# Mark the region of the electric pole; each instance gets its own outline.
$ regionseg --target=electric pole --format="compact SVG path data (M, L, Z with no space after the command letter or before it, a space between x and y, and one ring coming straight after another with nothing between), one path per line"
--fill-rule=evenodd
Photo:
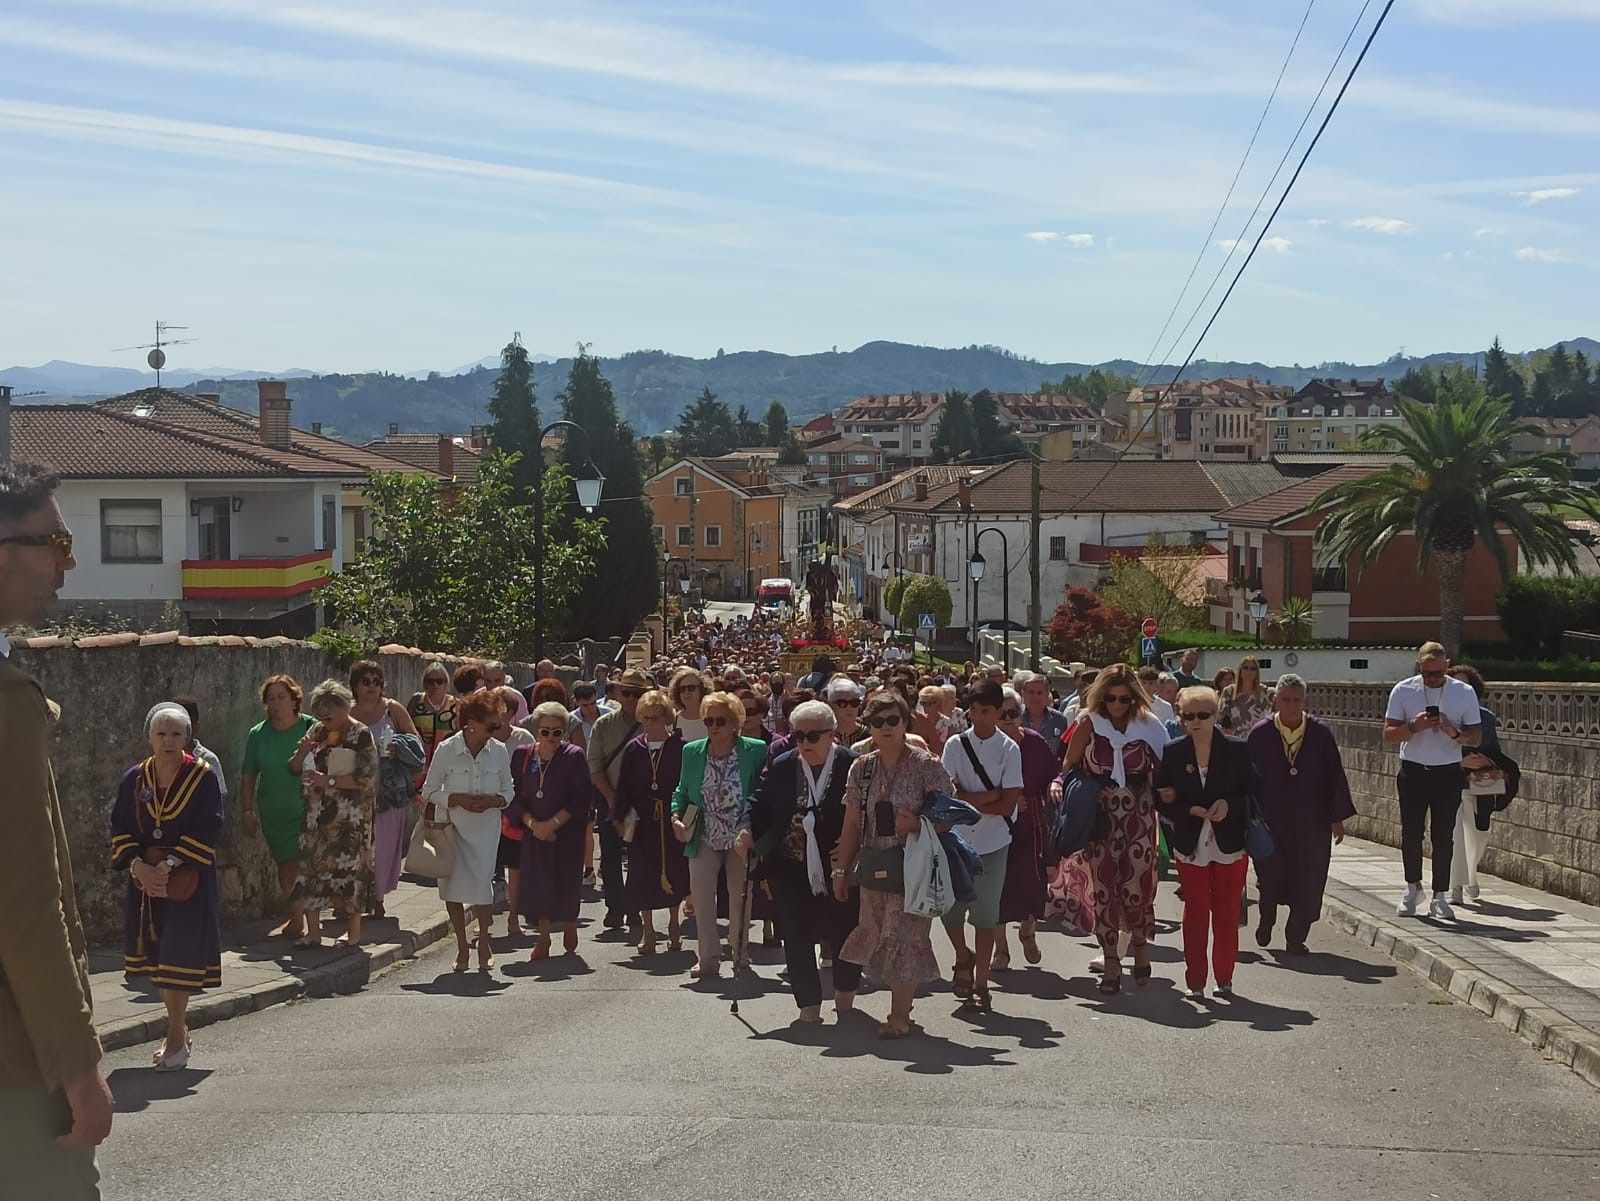
M1042 612L1041 607L1041 499L1042 489L1039 447L1030 447L1031 496L1030 585L1030 669L1036 672L1040 669Z

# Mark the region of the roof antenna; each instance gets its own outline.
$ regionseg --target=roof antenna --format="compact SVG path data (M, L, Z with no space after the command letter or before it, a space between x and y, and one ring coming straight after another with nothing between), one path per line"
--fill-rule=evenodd
M167 363L167 357L164 348L168 346L188 344L198 340L193 338L175 339L167 336L169 330L187 330L189 327L156 320L155 325L155 339L153 343L118 349L113 353L142 349L149 350L146 358L147 364L156 372L156 388L161 388L161 371Z

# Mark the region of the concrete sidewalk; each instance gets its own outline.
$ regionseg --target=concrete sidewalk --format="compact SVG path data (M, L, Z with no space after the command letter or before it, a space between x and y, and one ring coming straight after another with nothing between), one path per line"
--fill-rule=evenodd
M377 973L417 954L421 949L449 935L448 918L435 886L405 881L387 898L385 919L365 921L362 945L357 948L333 948L334 922L324 922L324 946L312 949L294 949L287 939L266 937L278 921L255 923L231 932L224 942L222 988L198 994L190 1003L189 1024L198 1027L300 998L357 992ZM159 993L152 987L125 980L120 951L100 950L90 954L91 986L97 1029L107 1052L165 1036L166 1014Z
M1481 899L1456 906L1455 923L1397 916L1395 910L1404 886L1399 850L1348 838L1334 853L1323 918L1339 930L1411 967L1454 997L1491 1016L1557 1062L1570 1067L1590 1083L1600 1088L1600 909L1484 875Z

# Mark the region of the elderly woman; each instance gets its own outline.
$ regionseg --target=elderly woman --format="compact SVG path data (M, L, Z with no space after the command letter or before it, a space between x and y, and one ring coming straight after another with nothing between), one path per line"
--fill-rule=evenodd
M1038 964L1043 958L1037 942L1036 924L1045 914L1048 901L1047 885L1054 863L1047 844L1052 812L1050 786L1060 770L1059 736L1052 739L1028 726L1024 699L1015 687L1005 687L998 728L1018 744L1021 754L1023 796L1013 824L1000 907L1000 925L993 958L994 970L1007 970L1011 962L1005 930L1008 923L1019 923L1019 938L1027 963Z
M1478 878L1478 867L1485 849L1495 798L1491 796L1476 796L1464 789L1456 817L1454 851L1451 863L1451 903L1459 905L1469 899L1477 901L1481 894ZM1478 748L1463 748L1462 767L1468 773L1499 767L1494 757L1503 755L1497 732L1497 716L1482 704L1488 687L1482 675L1475 667L1464 664L1450 667L1448 675L1471 686L1478 701L1482 732Z
M677 710L676 725L686 744L707 737L707 727L701 719L701 712L704 699L711 691L710 681L703 671L688 666L675 671L666 690Z
M169 1020L165 1043L152 1059L157 1070L178 1070L188 1064L191 1048L185 1016L191 994L221 985L220 898L214 860L224 821L221 793L215 777L206 764L185 752L193 728L188 713L175 702L162 702L148 712L144 729L152 754L127 771L120 782L110 821L112 867L129 873L124 902L124 970L128 977L147 977L160 989Z
M843 825L830 872L836 901L849 902L852 868L859 886L858 924L838 951L838 958L860 967L873 981L891 989L891 1010L879 1033L882 1038L904 1038L916 1028L910 1016L916 989L942 975L930 941L931 917L905 913L901 865L906 837L920 829L920 810L928 790L953 791L951 778L936 756L907 744L906 737L912 718L910 707L899 693L887 690L872 697L865 707L865 719L872 736L872 748L855 759L848 773Z
M362 920L374 883L373 829L378 771L378 752L370 730L352 717L354 698L347 686L331 678L316 686L307 705L316 722L296 745L288 765L291 773L300 776L305 803L305 824L302 834L303 859L291 900L306 914L307 933L293 944L302 947L321 945L320 911L331 906L346 923L346 931L335 940L339 946L359 944Z
M681 951L680 906L689 893L689 864L671 835L671 799L679 781L684 741L673 726L676 711L666 693L652 689L639 698L635 714L641 732L623 747L611 816L628 848L628 866L625 889L627 910L641 914L642 932L637 948L645 956L657 952L654 911L668 910L668 951Z
M552 927L558 924L563 930L563 950L569 955L577 952L584 839L594 794L583 749L566 741L569 711L558 702L544 702L534 707L531 717L536 744L518 750L510 761L516 791L508 813L510 820L523 828L519 884L516 906L523 919L536 925L539 938L529 957L536 962L550 956Z
M384 918L384 898L398 887L406 846L406 818L412 797L411 781L428 759L406 706L385 695L386 681L382 666L374 660L359 660L350 668L349 681L355 700L351 713L353 719L369 728L379 753L379 775L374 832L374 888L369 901L371 917Z
M1344 840L1343 822L1356 812L1332 727L1306 712L1306 683L1300 676L1287 673L1278 678L1273 721L1259 723L1245 739L1259 776L1261 813L1274 841L1275 854L1255 864L1261 906L1255 940L1260 947L1269 946L1280 905L1288 908L1285 932L1287 952L1298 955L1310 953L1306 943L1310 928L1321 916L1333 845Z
M844 795L853 753L836 744L836 715L828 704L812 700L797 707L790 716L794 747L770 762L752 806L751 829L762 874L772 881L788 971L801 1023L821 1023L821 988L816 952L819 939L831 947L842 947L855 927L859 909L859 890L850 889L843 901L835 897L830 880L831 863L844 823ZM842 1015L852 1010L861 975L860 967L841 958L832 965L836 1013Z
M1225 731L1244 737L1258 721L1271 714L1273 707L1273 691L1262 680L1259 663L1256 657L1247 655L1241 659L1233 682L1222 688L1219 693L1221 719L1220 724Z
M247 737L241 776L241 802L244 834L252 838L264 835L276 866L278 885L286 901L291 897L300 870L301 840L305 809L300 784L287 765L293 751L314 720L301 712L302 689L290 675L273 675L262 686L260 695L267 717L251 728ZM305 936L304 917L298 909L273 933L295 939Z
M767 744L737 734L746 717L738 698L723 691L708 694L699 708L708 736L685 744L680 775L672 801L673 829L689 862L690 887L696 916L698 955L689 975L696 980L720 975L720 949L716 920L718 876L725 875L729 902L729 943L736 972L746 966L747 921L745 887L746 859L751 845L749 803L767 756Z
M495 881L505 881L507 901L507 937L519 938L523 935L514 898L518 895L520 877L521 843L524 832L503 810L500 816L501 836L497 851ZM491 730L491 737L505 745L509 759L518 749L533 746L536 741L533 731L518 723L517 713L526 713L527 705L522 693L510 685L501 685L490 690L498 702Z
M1217 732L1218 696L1211 688L1201 685L1181 689L1178 699L1178 719L1186 733L1166 746L1156 780L1159 816L1167 823L1184 903L1182 927L1188 997L1204 1000L1209 933L1212 972L1218 994L1231 995L1238 954L1239 910L1248 864L1244 847L1250 807L1258 793L1258 776L1245 741Z
M501 812L510 804L514 791L509 754L504 743L493 737L495 726L505 717L501 699L491 690L483 688L463 699L457 711L461 730L440 744L429 767L422 797L433 813L429 820L438 821L443 809L455 833L455 853L452 873L437 883L458 942L454 971L465 972L469 958L465 906L473 906L476 918L479 970L487 973L493 966L490 932L493 909L493 877L501 835Z
M1096 936L1102 947L1104 968L1098 989L1105 995L1120 992L1122 971L1119 935L1127 930L1134 956L1134 980L1141 985L1150 979L1149 939L1153 935L1157 837L1152 782L1168 738L1165 726L1151 715L1148 698L1131 667L1117 662L1103 669L1084 698L1083 717L1072 727L1064 762L1068 770L1078 769L1103 780L1098 801L1108 820L1108 836L1092 844L1090 865L1095 884Z

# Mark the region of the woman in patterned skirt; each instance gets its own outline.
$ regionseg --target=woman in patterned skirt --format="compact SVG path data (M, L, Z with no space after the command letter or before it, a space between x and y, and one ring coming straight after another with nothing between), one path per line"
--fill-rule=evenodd
M839 958L863 968L868 977L891 990L891 1010L879 1033L882 1038L903 1038L916 1028L910 1015L917 987L942 976L930 939L932 918L905 913L903 886L887 861L902 855L906 837L919 828L921 807L927 791L953 792L952 780L937 757L906 742L912 719L911 707L900 693L887 689L869 700L863 713L874 745L852 763L846 785L844 827L835 849L831 875L835 896L842 903L849 898L851 866L856 867L861 892L858 925L836 952Z
M1151 714L1149 698L1130 666L1118 662L1102 670L1084 698L1083 711L1089 715L1073 728L1065 758L1067 769L1079 768L1105 779L1099 801L1110 822L1108 836L1090 845L1089 862L1095 886L1095 931L1104 955L1104 971L1098 989L1107 995L1120 991L1122 970L1118 937L1125 930L1131 937L1135 982L1142 985L1150 979L1149 939L1153 935L1157 845L1157 822L1151 783L1168 739L1165 725Z

